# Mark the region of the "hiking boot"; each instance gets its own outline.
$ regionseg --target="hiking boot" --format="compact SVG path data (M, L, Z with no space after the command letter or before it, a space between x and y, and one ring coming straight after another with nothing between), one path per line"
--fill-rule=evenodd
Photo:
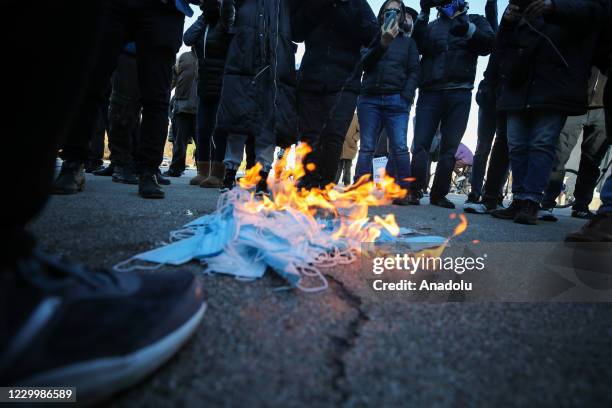
M200 187L207 188L218 188L222 186L225 173L225 165L221 162L211 162L211 170L209 175L200 185Z
M107 166L101 169L92 172L92 174L96 176L111 177L113 174L115 169L115 165L112 163Z
M255 195L258 196L264 196L270 197L270 193L268 189L267 181L269 174L269 172L262 171L261 170L259 174L261 178L257 184L255 190Z
M138 193L142 198L160 199L164 198L165 194L158 183L156 175L154 172L144 172L139 176L138 185Z
M167 178L163 177L161 171L158 169L156 173L156 177L158 184L163 185L171 185L171 181Z
M3 334L0 338L0 383L27 386L69 386L78 388L78 402L88 404L101 401L123 389L132 386L157 369L179 350L198 328L206 308L200 283L190 272L178 271L149 273L96 271L73 265L66 265L51 257L37 253L20 258L7 274L3 274L0 289L0 297L8 307L0 309L0 319L3 323Z
M135 185L138 184L138 178L134 170L133 166L129 165L125 166L121 166L117 165L115 168L115 171L112 176L112 181L120 183L129 184Z
M189 185L199 185L209 176L210 172L210 161L197 161L196 163L197 171L197 175L190 179Z
M568 235L565 239L566 242L574 242L591 243L606 242L604 243L612 242L612 213L608 212L604 213L599 213L593 216L593 218L578 231Z
M524 200L520 209L515 216L514 221L516 223L528 225L536 225L538 218L538 213L540 209L540 204L534 201L530 200Z
M541 205L538 211L538 213L537 217L539 220L553 222L557 222L558 218L553 214L554 207L545 207Z
M498 209L491 211L491 215L495 218L507 220L513 220L516 216L520 209L522 205L523 200L514 199L508 208Z
M94 162L86 162L85 167L85 173L91 173L104 169L104 168L103 164L98 163Z
M78 192L83 191L85 183L85 179L84 164L76 162L63 161L59 174L53 184L52 194L58 194L63 195L74 194Z
M588 207L583 207L577 206L579 207L573 207L572 210L571 217L588 220L593 218L595 215L594 213L590 211Z
M183 172L176 171L171 169L170 169L166 171L161 174L166 177L171 177L178 178L182 176Z
M455 204L453 203L444 196L440 196L436 194L432 193L430 195L430 204L444 208L450 209L454 209L455 208Z
M235 187L236 181L236 176L237 170L235 169L226 169L226 170L222 185L219 189L220 192L223 193L227 192L231 190Z

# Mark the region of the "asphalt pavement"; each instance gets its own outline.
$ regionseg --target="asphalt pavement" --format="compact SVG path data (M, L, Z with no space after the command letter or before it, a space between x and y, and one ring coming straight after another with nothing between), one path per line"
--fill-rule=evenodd
M180 267L202 276L209 308L193 340L171 361L139 385L114 397L112 407L203 406L295 407L302 406L545 406L612 406L612 309L608 303L544 302L419 302L408 296L375 293L369 285L373 275L357 263L324 271L331 285L327 291L311 294L295 291L274 291L282 282L272 274L250 283L223 276L204 276L196 263ZM189 174L171 182L164 200L145 200L138 197L136 187L114 183L108 178L88 176L85 192L72 196L54 196L31 227L45 249L90 266L109 267L135 254L156 247L168 239L168 233L201 215L213 212L219 192L188 185ZM579 228L584 222L562 214L558 222L524 226L479 215L468 215L468 230L453 241L448 251L487 251L501 263L533 263L532 268L505 268L502 274L509 291L527 290L543 268L557 268L549 255L561 247L564 235ZM417 207L386 207L372 211L376 213L394 212L400 225L428 234L450 236L458 220L449 219L450 210L424 205Z

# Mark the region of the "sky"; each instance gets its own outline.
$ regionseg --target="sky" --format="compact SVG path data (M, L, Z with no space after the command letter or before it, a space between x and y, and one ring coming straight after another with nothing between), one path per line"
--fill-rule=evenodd
M470 116L466 132L463 141L473 152L475 150L477 138L477 127L478 107L474 99L475 95L475 89L473 94ZM469 13L479 14L484 15L484 11L486 0L474 0L469 3ZM488 61L488 57L480 57L478 63L475 86L476 88L482 77ZM367 0L375 15L385 0ZM408 145L411 146L412 142L412 134L414 115L414 105L410 117L408 137ZM194 16L185 20L185 30L193 23L200 13L199 9L194 8L195 12ZM503 11L508 5L508 0L497 0L500 19ZM419 0L404 0L404 3L408 6L419 10ZM298 51L296 55L297 62L301 61L304 51L303 44L299 44ZM187 47L183 46L180 52L188 51ZM436 17L433 11L429 19L431 20Z

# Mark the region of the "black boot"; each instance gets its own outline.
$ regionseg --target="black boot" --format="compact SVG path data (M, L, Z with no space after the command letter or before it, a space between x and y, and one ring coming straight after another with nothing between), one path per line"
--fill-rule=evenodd
M267 182L269 172L260 171L260 175L261 179L260 180L257 184L256 186L255 193L257 196L264 196L270 197L270 193L268 189Z
M455 208L455 204L453 203L444 196L439 195L434 193L435 192L431 192L430 197L430 204L444 208L450 209L454 209Z
M115 170L115 165L112 163L106 167L92 172L93 175L98 176L111 177L113 174Z
M119 165L115 167L115 170L112 176L112 180L115 182L134 185L138 184L138 178L134 170L133 166L129 165L125 166L119 166Z
M224 193L233 189L235 185L236 181L235 182L237 170L235 169L226 169L226 170L222 185L219 189L220 193Z
M138 192L141 197L146 198L156 199L160 199L165 197L165 193L158 184L157 179L155 172L146 172L141 173L139 177L138 188Z
M540 204L534 201L528 200L524 200L521 207L519 211L514 218L514 222L516 223L528 225L536 225L538 218L538 213L540 208Z
M495 210L490 213L495 218L507 220L513 220L522 207L523 200L514 199L508 208L501 209Z
M61 195L74 194L78 192L83 191L85 183L85 173L83 163L64 161L61 168L60 172L53 185L52 193Z
M157 182L161 185L170 185L171 183L171 181L167 178L163 177L161 172L159 169L156 174Z

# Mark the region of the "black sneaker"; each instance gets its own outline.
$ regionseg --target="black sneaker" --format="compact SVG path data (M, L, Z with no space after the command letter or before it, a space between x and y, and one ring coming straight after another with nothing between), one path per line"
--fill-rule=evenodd
M534 201L528 200L524 200L520 209L515 216L514 221L516 223L528 225L536 225L538 218L538 213L540 209L540 204Z
M523 200L519 200L515 199L507 208L499 209L492 211L491 215L495 218L507 220L513 220L521 209Z
M115 165L112 163L107 166L98 170L92 172L92 174L96 176L111 177L113 174L115 170Z
M169 169L170 170L168 170L161 174L166 177L172 177L177 178L181 177L183 173Z
M454 209L455 208L455 204L453 203L444 196L439 196L432 193L430 195L430 204L444 208L450 209Z
M161 199L165 197L165 194L158 183L155 173L149 172L144 172L139 176L138 187L138 192L141 197L146 198L157 199Z
M255 194L258 196L265 196L270 197L270 193L268 189L267 181L269 174L268 172L260 171L260 175L261 179L260 180L257 184L255 190Z
M0 337L0 384L27 386L76 386L78 402L83 403L98 402L139 381L162 365L183 346L199 326L206 308L200 283L191 273L179 271L148 273L95 271L61 263L57 260L40 254L20 259L13 269L0 274L0 297L5 305L11 305L0 309L3 333Z
M78 192L83 191L85 183L85 176L84 165L77 162L63 161L59 174L53 184L52 193L61 195L74 194Z
M468 202L473 203L477 203L481 201L479 196L475 193L474 192L470 192L468 195L466 203Z
M592 218L596 215L587 208L582 207L573 207L572 210L571 217L588 220L592 219Z
M218 190L222 193L224 193L231 190L235 187L236 181L236 176L237 170L235 169L226 169L225 175L221 186Z
M554 215L554 207L546 207L541 205L538 211L538 219L544 221L553 222L557 222L558 218Z
M158 170L156 174L157 182L161 185L171 185L171 181L167 178L163 177L161 171Z
M135 172L133 166L127 165L129 166L119 166L119 165L115 167L115 170L112 176L112 181L120 183L129 184L135 185L138 184L138 177Z

